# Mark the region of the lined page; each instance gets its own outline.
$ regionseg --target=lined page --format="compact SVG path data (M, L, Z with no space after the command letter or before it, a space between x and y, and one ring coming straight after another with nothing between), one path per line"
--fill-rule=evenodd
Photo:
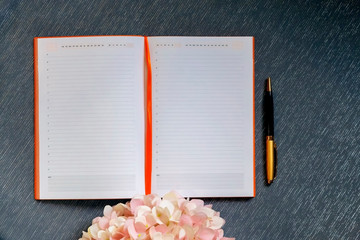
M39 102L40 173L40 199L128 198L144 192L144 96L143 76L144 46L142 37L73 37L69 38L38 38Z
M253 128L253 37L151 37L149 38L152 69L153 152L153 158L152 191L161 194L173 189L185 196L198 197L254 196L254 178L253 174L254 164L253 146L254 142Z

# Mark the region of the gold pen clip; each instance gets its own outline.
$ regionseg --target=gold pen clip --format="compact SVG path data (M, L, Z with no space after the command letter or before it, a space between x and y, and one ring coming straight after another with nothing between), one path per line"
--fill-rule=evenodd
M274 179L276 178L277 172L277 146L275 142L274 143Z
M267 183L270 184L272 183L276 176L277 168L277 147L275 142L274 141L274 137L272 136L266 136L266 169Z

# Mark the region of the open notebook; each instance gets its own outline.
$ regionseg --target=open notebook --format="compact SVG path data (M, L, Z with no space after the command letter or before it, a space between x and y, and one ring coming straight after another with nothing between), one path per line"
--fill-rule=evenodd
M131 36L86 36L82 37L54 37L34 38L35 97L35 199L85 199L130 198L137 194L154 193L161 195L171 190L175 190L185 197L255 197L254 112L254 37L153 37Z

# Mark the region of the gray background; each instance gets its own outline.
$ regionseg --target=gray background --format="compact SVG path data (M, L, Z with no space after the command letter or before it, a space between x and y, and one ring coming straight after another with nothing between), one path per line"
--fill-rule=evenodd
M0 3L0 201L0 239L77 239L90 224L92 219L101 214L105 204L115 204L119 200L63 201L35 201L33 193L33 104L33 37L40 36L127 34L152 35L228 36L233 35L246 35L255 36L256 179L257 195L254 199L206 199L228 221L224 227L225 235L239 239L360 239L360 198L359 194L360 170L360 66L360 1L222 1L218 0L198 1L58 1L1 1ZM278 177L273 185L266 187L264 179L263 91L265 79L268 75L272 77L275 97L275 133L279 151Z

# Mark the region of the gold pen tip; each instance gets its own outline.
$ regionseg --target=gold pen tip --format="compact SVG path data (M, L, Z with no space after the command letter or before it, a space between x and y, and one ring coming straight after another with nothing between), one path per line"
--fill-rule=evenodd
M271 80L269 76L266 80L266 91L272 92L271 91Z
M271 179L267 180L267 183L270 185L273 181L274 180L269 180Z

